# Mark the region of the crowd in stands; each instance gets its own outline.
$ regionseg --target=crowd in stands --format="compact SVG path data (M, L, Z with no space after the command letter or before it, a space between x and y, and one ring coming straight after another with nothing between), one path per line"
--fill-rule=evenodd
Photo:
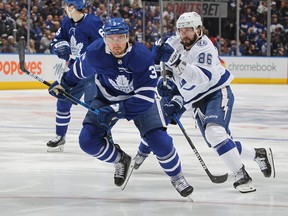
M28 0L0 0L0 11L1 15L0 26L0 36L1 34L0 49L1 53L17 53L17 43L20 37L29 38L29 53L50 53L49 46L57 31L65 15L62 6L62 0L31 0L30 13L28 11ZM145 7L142 8L141 0L87 0L84 12L99 16L104 23L108 17L123 17L130 26L130 35L131 39L143 43L150 49L155 41L160 37L160 8L157 2L151 2L145 1ZM241 0L240 23L240 42L239 47L240 55L247 56L267 56L267 18L268 10L267 1L245 0ZM271 25L269 30L271 33L271 56L288 56L288 0L276 0L271 2ZM218 32L207 28L206 32L219 51L221 55L237 55L236 42L236 0L229 0L228 5L228 17L222 20L222 25L223 33L212 36L211 32ZM179 15L174 14L172 7L168 6L164 8L163 17L164 35L171 35L175 34L175 24ZM218 22L216 21L212 26L218 26ZM204 18L204 27L206 22L206 18Z

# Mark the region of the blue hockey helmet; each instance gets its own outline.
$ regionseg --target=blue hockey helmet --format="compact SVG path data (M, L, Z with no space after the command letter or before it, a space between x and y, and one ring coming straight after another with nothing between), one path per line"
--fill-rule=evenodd
M68 6L72 5L74 6L76 10L80 10L84 8L85 6L85 0L64 0L64 1Z
M124 34L129 35L129 27L128 25L123 18L112 18L108 20L107 21L103 28L104 33L104 37L105 35Z

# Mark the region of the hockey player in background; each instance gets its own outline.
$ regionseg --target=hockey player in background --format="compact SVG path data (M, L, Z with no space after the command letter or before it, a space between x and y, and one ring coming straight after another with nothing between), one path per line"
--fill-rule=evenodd
M89 110L83 122L83 127L79 136L79 143L82 150L88 154L98 159L115 165L114 183L119 187L123 185L127 177L127 172L131 163L131 157L122 150L118 144L114 144L106 138L107 134L119 119L133 120L141 135L151 148L164 172L170 177L172 184L182 197L186 197L192 193L193 187L189 185L182 173L180 158L173 144L172 139L166 132L164 117L162 113L160 101L156 97L156 89L158 78L154 65L152 54L143 44L137 43L131 45L128 43L129 37L129 28L126 22L121 18L112 18L106 22L103 28L104 38L97 40L90 45L82 56L76 60L73 66L68 72L64 74L60 82L55 81L49 89L50 94L60 98L64 96L58 90L62 89L69 93L80 81L92 76L96 75L97 95L91 104L92 107L98 110L98 115Z
M102 37L100 33L103 24L97 16L83 13L82 11L85 6L85 0L64 0L64 7L67 14L63 21L61 26L57 32L55 38L51 44L51 52L57 55L60 59L64 59L67 63L70 68L77 57L86 51L87 46L91 44L96 39ZM67 99L58 100L57 100L56 123L56 137L47 143L48 148L47 152L61 152L64 150L65 138L70 120L71 116L70 111L73 103ZM94 78L92 77L82 81L75 87L71 93L74 96L79 99L84 95L84 101L88 104L90 104L96 94L96 86Z
M272 152L270 148L253 148L249 146L245 146L232 138L229 126L234 100L234 96L230 87L230 84L233 79L233 75L221 65L217 50L207 36L203 35L202 23L201 18L196 12L189 12L181 15L176 23L177 31L177 35L171 37L164 43L154 47L154 58L155 62L163 61L173 74L171 79L167 79L167 85L163 85L163 79L158 82L158 91L160 95L170 99L164 107L164 111L166 115L172 117L182 108L192 108L200 130L209 147L214 148L220 157L235 176L234 188L244 193L256 191L252 184L252 180L245 169L241 159L254 160L259 166L265 177L275 177L275 172Z

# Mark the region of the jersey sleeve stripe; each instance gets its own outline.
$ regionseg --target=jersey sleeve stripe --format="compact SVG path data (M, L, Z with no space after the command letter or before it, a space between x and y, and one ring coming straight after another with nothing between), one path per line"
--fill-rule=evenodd
M78 76L76 64L77 64L77 60L73 65L73 71L74 75L79 79L83 79L82 78Z
M149 102L154 103L154 97L153 99L146 96L141 95L137 94L132 96L138 98L139 98Z
M135 93L138 93L142 91L152 91L156 92L156 88L154 87L144 87L134 90Z

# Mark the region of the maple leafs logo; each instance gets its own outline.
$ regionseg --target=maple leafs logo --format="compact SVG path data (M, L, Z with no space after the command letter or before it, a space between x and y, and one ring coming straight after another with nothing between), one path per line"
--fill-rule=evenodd
M75 36L72 36L70 40L71 54L74 56L79 56L81 55L81 51L83 47L84 46L82 42L79 43L78 44L76 39Z
M132 92L134 90L133 86L133 82L132 80L129 84L129 80L123 75L119 75L115 80L116 81L111 80L110 78L109 81L114 88L118 90L123 92L128 93Z

